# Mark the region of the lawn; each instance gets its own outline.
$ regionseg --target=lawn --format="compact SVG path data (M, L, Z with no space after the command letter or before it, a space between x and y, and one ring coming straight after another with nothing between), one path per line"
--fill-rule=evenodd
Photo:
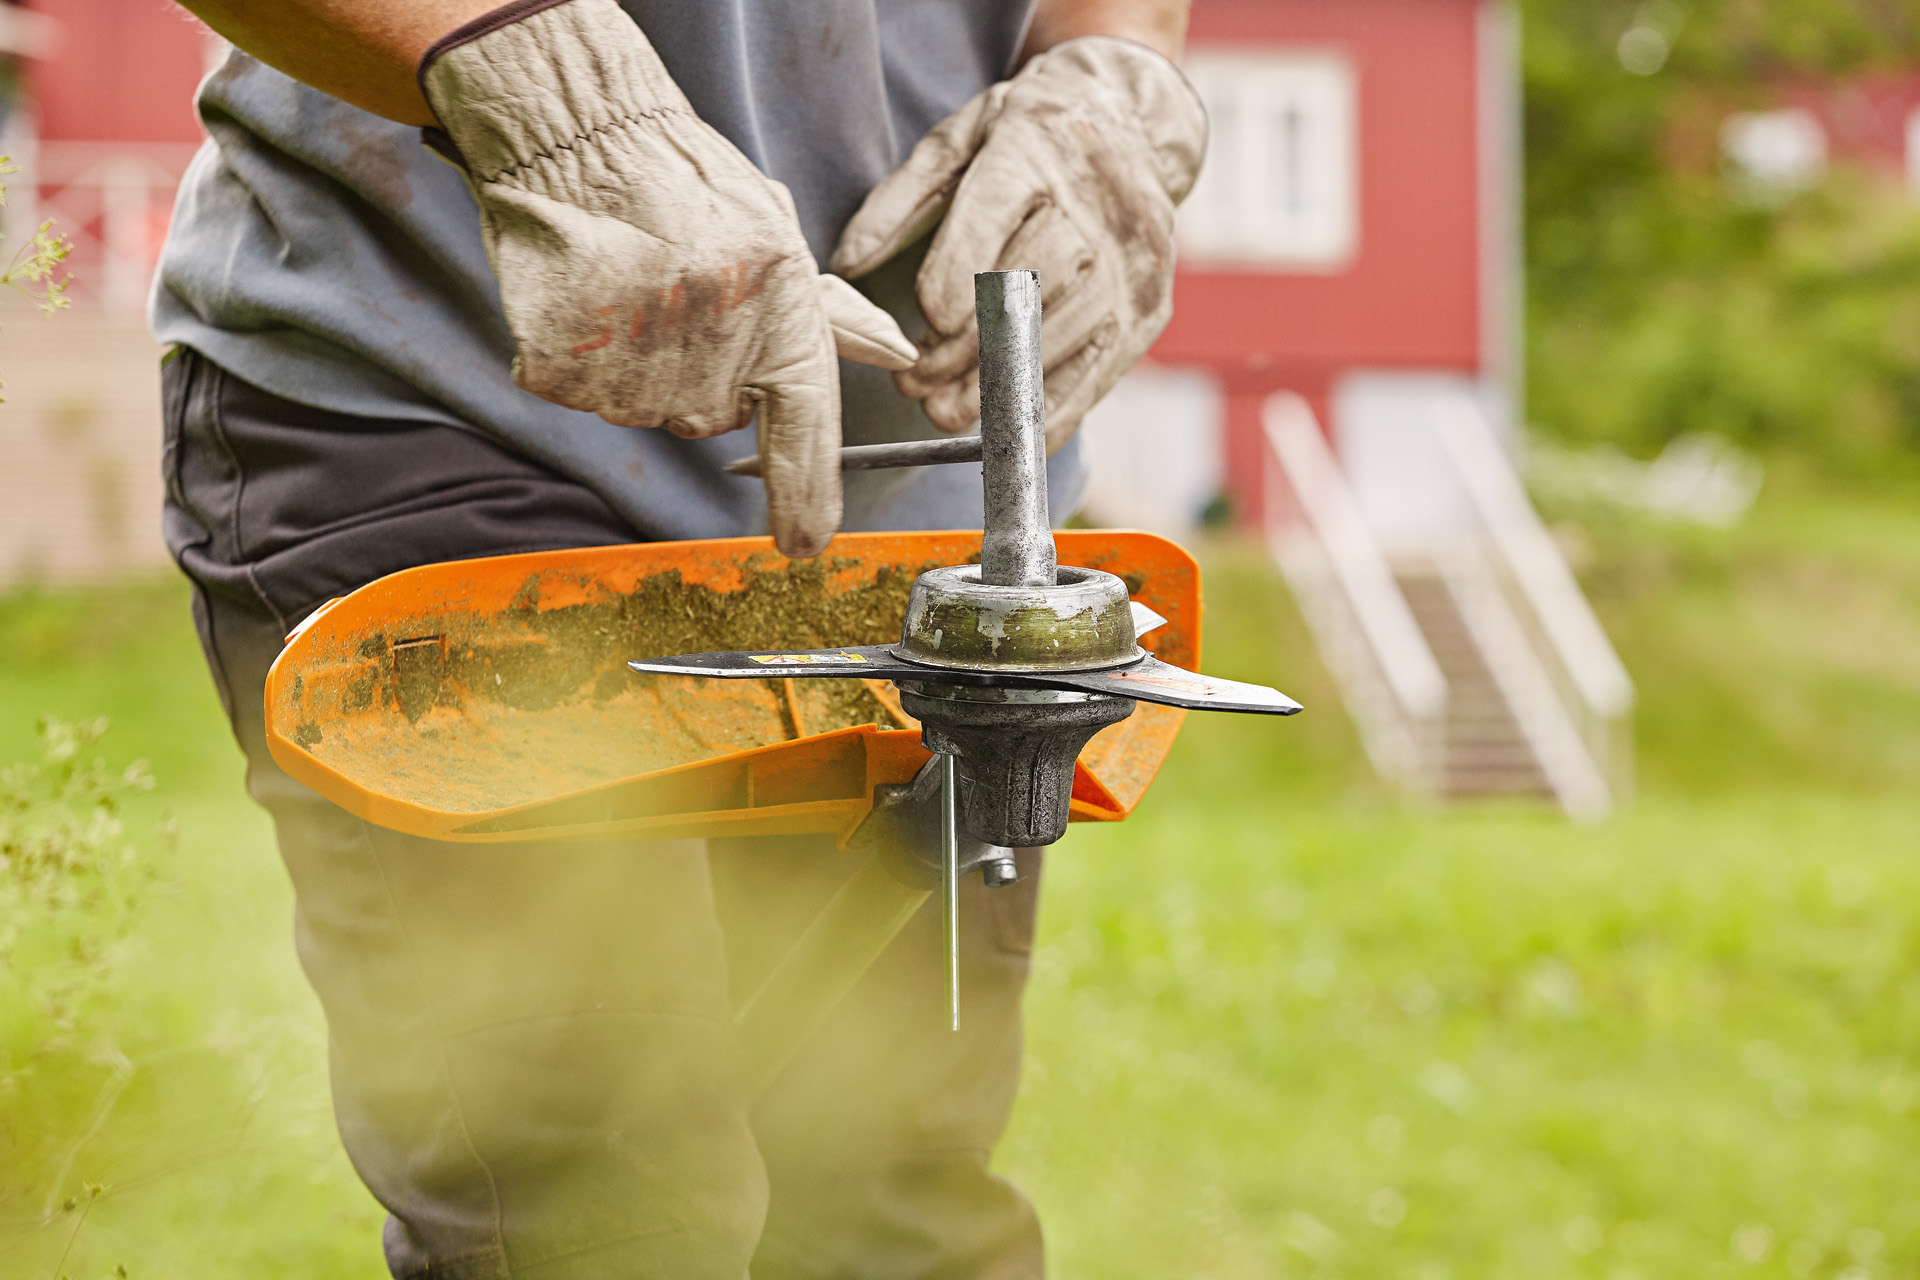
M1283 589L1250 546L1209 545L1209 669L1278 683L1310 707L1291 722L1196 716L1137 817L1115 828L1077 828L1052 859L1031 1001L1028 1084L1000 1160L1042 1206L1056 1274L1067 1277L1887 1277L1920 1274L1920 644L1920 503L1899 495L1844 500L1786 477L1735 530L1680 529L1605 511L1564 512L1585 580L1639 685L1640 799L1608 823L1583 829L1529 807L1411 810L1373 783ZM42 1053L21 1042L38 1014L1 999L0 1276L378 1276L377 1214L335 1147L325 1097L322 1032L291 956L288 893L203 674L177 586L163 582L110 591L0 601L0 761L29 756L37 714L113 717L103 754L151 759L159 786L127 803L125 823L158 872L130 913L132 932L66 1041ZM152 834L164 811L177 831L171 845Z

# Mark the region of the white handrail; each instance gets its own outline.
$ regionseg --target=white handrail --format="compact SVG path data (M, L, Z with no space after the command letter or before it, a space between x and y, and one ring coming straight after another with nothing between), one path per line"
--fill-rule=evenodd
M1446 404L1435 417L1435 431L1453 464L1472 505L1587 707L1604 719L1624 715L1632 706L1635 691L1629 676L1554 541L1534 509L1480 407L1463 396Z
M76 291L97 297L112 309L137 312L144 306L167 216L180 180L197 149L194 144L80 141L38 142L22 165L21 183L33 189L40 216L52 217L75 243Z
M1435 717L1444 711L1447 690L1444 675L1419 628L1307 403L1297 394L1284 392L1268 397L1261 407L1262 426L1269 448L1284 470L1303 517L1313 530L1403 713L1417 717Z

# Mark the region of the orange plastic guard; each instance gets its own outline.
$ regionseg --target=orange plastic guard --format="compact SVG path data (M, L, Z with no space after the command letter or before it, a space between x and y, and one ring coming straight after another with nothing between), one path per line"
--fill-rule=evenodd
M977 532L843 535L816 561L787 561L765 537L631 545L434 564L390 575L321 608L292 635L266 681L266 730L273 758L292 776L362 819L436 840L498 842L640 833L661 837L825 833L844 841L868 812L875 784L907 782L929 756L886 682L693 679L632 674L626 660L695 651L888 643L898 639L909 585L924 569L978 559ZM1142 642L1167 662L1198 666L1201 613L1198 566L1182 548L1154 535L1128 531L1061 531L1060 562L1110 570L1169 622ZM1099 733L1079 758L1071 804L1074 821L1116 821L1130 813L1165 759L1185 712L1142 702L1132 717Z

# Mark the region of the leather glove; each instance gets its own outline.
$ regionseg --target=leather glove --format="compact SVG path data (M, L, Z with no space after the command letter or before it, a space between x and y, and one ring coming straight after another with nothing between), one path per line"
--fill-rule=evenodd
M785 188L762 175L729 141L698 118L633 20L612 0L518 0L443 37L422 59L420 83L445 132L431 141L461 164L479 207L485 242L517 349L512 375L521 387L550 401L635 428L663 426L683 437L705 437L745 427L757 415L771 530L782 553L799 559L824 550L840 521L840 400L836 354L898 370L911 365L915 351L892 319L842 280L819 274Z
M900 169L875 186L843 234L832 260L833 269L854 279L871 271L945 219L918 274L917 293L929 326L915 367L895 376L902 392L923 399L928 416L946 432L966 432L979 417L978 356L972 277L978 271L1030 268L1040 271L1045 319L1042 343L1049 453L1064 445L1087 412L1147 350L1171 318L1174 207L1191 191L1205 151L1206 119L1200 100L1173 63L1142 45L1114 37L1092 36L1069 40L1033 58L1016 76L978 95L923 138Z

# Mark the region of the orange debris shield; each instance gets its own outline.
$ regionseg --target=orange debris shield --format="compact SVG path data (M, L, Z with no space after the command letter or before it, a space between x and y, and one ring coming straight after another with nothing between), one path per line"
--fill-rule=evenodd
M633 834L654 837L827 833L844 842L867 814L876 784L908 782L929 756L886 682L705 679L633 674L627 660L706 650L811 648L896 642L911 582L926 569L978 559L978 531L900 534L842 534L818 560L788 561L764 538L659 543L528 554L423 566L386 577L317 610L290 638L267 679L266 730L273 758L293 777L366 821L435 840L499 842ZM1141 643L1165 662L1198 666L1201 610L1198 567L1181 547L1148 533L1064 530L1057 535L1060 562L1105 570L1124 579L1132 596L1169 620ZM1074 779L1073 820L1119 821L1136 805L1166 756L1185 712L1142 702L1130 718L1101 732L1081 754Z

